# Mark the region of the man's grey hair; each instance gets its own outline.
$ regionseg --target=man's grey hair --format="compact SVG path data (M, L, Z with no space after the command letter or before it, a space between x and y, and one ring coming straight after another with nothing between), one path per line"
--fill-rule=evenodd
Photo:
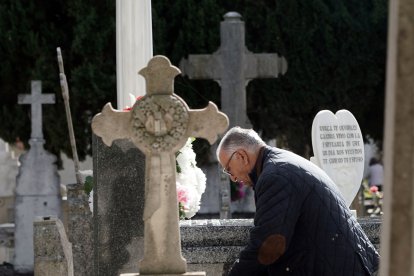
M226 133L220 142L217 148L216 154L218 159L220 151L226 152L229 154L239 149L243 149L250 153L254 153L262 147L266 145L264 141L260 137L257 132L252 129L245 129L238 127L233 127Z

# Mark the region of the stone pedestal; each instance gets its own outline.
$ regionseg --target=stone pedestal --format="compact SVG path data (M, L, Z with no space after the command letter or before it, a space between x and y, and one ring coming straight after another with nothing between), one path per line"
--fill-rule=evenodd
M13 263L15 270L21 273L29 273L33 271L33 222L35 217L40 216L61 216L61 204L59 180L55 163L56 157L44 150L42 141L30 139L31 147L29 151L20 157L21 166L17 178L15 201L15 254Z

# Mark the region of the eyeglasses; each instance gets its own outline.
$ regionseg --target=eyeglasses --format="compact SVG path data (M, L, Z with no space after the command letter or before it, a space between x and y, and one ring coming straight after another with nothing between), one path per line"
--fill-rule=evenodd
M237 151L237 150L233 152L230 157L225 167L223 167L223 172L228 175L231 176L232 176L231 172L228 169L230 163L234 155Z

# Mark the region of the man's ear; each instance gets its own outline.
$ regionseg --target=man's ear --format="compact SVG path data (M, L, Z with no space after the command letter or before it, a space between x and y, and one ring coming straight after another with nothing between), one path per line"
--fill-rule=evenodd
M250 160L249 157L248 153L244 150L242 148L239 152L240 155L242 159L242 161L244 165L248 165Z

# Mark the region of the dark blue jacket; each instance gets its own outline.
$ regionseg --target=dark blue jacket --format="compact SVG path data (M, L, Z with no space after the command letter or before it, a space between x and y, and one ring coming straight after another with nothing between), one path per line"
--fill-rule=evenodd
M377 252L350 211L336 186L328 176L318 167L309 161L293 153L276 148L264 147L261 151L255 167L250 175L254 185L256 204L256 212L247 247L241 252L239 261L235 263L230 273L230 276L281 275L348 276L371 275L378 270L379 256Z

